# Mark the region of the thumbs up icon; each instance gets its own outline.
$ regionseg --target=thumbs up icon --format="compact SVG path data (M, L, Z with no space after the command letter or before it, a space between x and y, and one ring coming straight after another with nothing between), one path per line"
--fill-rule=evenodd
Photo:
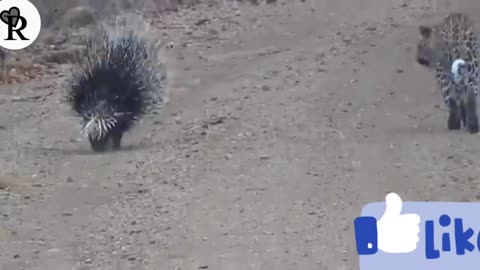
M373 217L358 217L355 221L355 233L357 244L357 248L359 255L364 255L375 254L379 249L386 253L409 253L415 250L419 241L420 224L420 217L416 214L401 214L403 204L401 198L396 193L391 193L386 196L386 206L384 214L378 221Z

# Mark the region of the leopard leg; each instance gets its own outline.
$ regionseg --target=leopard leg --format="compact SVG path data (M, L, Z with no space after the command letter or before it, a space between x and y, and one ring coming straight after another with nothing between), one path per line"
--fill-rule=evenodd
M459 130L461 127L461 118L460 107L457 103L453 98L449 98L447 101L449 110L448 122L448 126L447 124L449 130Z
M466 106L464 102L462 101L460 104L460 112L462 124L465 128L467 125L467 123L466 118L467 120L466 111Z
M472 134L478 133L479 132L479 128L478 117L476 111L476 97L475 92L471 90L466 93L465 110L465 125L468 131Z
M460 103L458 99L457 100L456 90L454 86L447 76L443 74L439 74L438 77L442 95L442 97L449 111L448 121L447 122L447 126L449 130L459 130L461 127L461 120Z

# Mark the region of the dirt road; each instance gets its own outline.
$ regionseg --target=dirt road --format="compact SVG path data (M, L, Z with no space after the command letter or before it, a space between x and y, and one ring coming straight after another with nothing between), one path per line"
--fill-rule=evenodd
M147 119L125 139L129 147L124 151L100 155L92 154L87 143L80 140L77 124L60 101L62 87L58 75L44 80L2 89L0 112L1 165L0 216L0 269L103 269L213 269L222 270L263 269L358 269L358 258L354 244L353 221L365 203L382 200L387 192L394 191L406 200L433 201L474 201L479 199L478 158L480 151L477 135L446 131L446 114L435 86L432 74L414 61L418 25L426 13L440 19L451 7L439 0L434 9L426 8L428 1L342 0L278 4L260 8L242 7L230 18L233 22L219 34L215 27L219 20L212 20L203 27L224 38L196 40L190 32L190 46L176 46L168 51L172 81L170 102L163 115ZM210 13L198 9L190 12L200 19Z

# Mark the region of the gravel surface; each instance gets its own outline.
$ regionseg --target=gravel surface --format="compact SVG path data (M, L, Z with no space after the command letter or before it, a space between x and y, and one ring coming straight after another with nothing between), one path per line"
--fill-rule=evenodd
M72 117L62 100L65 79L69 71L68 58L76 43L75 31L66 36L46 34L35 50L43 57L32 60L36 65L32 75L17 67L17 80L1 86L0 95L0 156L0 269L64 270L69 269L143 269L176 270L211 269L222 270L359 269L353 233L353 221L365 203L382 200L387 192L394 191L405 200L430 201L476 201L480 199L478 175L480 147L477 136L464 131L450 132L446 129L447 116L432 73L414 62L419 23L440 18L448 11L460 7L473 12L480 4L475 1L435 1L433 6L422 0L306 1L283 1L261 6L240 5L215 9L203 6L158 17L153 21L169 61L170 101L163 114L147 118L125 138L126 149L116 153L94 154L80 134L77 120Z

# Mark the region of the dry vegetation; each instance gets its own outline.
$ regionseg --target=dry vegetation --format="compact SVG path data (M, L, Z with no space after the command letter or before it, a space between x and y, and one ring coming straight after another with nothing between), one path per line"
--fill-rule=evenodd
M42 30L39 37L34 44L19 52L9 52L6 62L6 69L7 75L0 83L7 84L23 82L44 76L48 73L56 73L57 65L68 64L83 46L81 38L82 34L91 30L97 26L100 21L107 21L120 15L141 13L152 18L161 18L163 14L175 12L183 8L191 8L199 4L207 5L215 9L236 3L247 2L258 6L260 0L139 0L107 0L103 1L93 0L67 0L63 1L53 0L31 0L39 10L42 17ZM276 2L272 0L263 0L267 3Z
M7 75L0 83L5 84L19 83L42 77L49 73L56 73L57 65L68 64L82 47L81 34L92 29L99 23L99 19L106 20L123 13L131 13L149 11L159 13L177 10L181 6L196 4L197 0L143 0L139 1L129 0L113 0L107 1L85 0L70 0L66 1L50 0L32 0L41 13L42 19L42 31L36 42L24 50L16 52L9 52L6 62L6 71Z
M111 16L124 10L139 9L146 9L160 11L165 11L178 10L179 6L184 5L190 5L198 3L200 0L141 0L137 1L133 0L108 0L104 1L90 0L69 0L65 1L51 0L31 0L39 9L43 19L44 19L44 25L49 26L55 23L58 18L59 14L63 14L72 8L79 6L88 6L105 15Z
M91 7L100 13L109 16L114 15L126 10L146 10L158 12L167 11L178 11L179 8L184 7L190 7L200 3L204 3L210 5L218 5L227 2L249 2L253 4L259 4L260 0L177 0L107 0L103 1L93 0L68 0L64 1L52 0L31 0L40 10L45 26L48 26L54 23L58 18L58 14L63 14L72 8L79 6L87 6ZM276 1L268 0L263 0L269 3Z

